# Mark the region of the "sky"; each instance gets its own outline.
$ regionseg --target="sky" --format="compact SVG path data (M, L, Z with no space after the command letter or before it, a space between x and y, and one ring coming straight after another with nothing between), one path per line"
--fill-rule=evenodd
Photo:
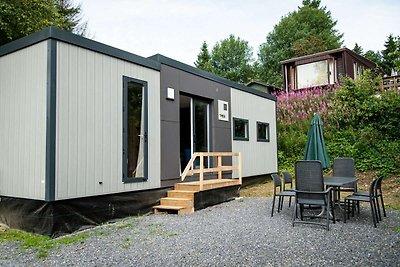
M278 1L266 0L119 0L72 0L81 4L84 21L88 21L89 37L95 40L144 57L150 56L158 53L193 66L203 42L207 41L210 51L215 43L229 37L230 33L248 42L253 49L253 56L256 60L260 44L264 43L269 32L273 30L274 25L278 24L282 17L295 10L302 5L302 0L282 0ZM365 50L380 51L384 49L384 43L388 35L400 36L400 0L322 0L321 5L326 7L337 22L336 29L343 34L344 46L352 49L357 42Z

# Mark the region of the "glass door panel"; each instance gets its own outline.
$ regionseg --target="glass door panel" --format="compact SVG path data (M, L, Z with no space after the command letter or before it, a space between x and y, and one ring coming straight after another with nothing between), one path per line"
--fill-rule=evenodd
M187 96L180 96L180 117L181 159L181 172L185 168L187 163L190 159L192 154L195 152L206 152L210 151L209 133L210 115L209 103ZM209 166L209 158L204 163L205 168ZM194 164L195 168L199 166L199 160L196 160Z
M147 174L147 127L145 98L146 93L144 84L130 78L124 77L124 162L127 164L124 166L124 174L123 181L125 182L141 180L146 180Z
M209 152L209 144L208 140L209 138L208 134L209 130L208 125L209 117L208 119L209 104L202 101L194 100L193 103L193 122L194 120L193 127L194 131L193 136L193 142L194 152ZM204 166L208 168L208 157L204 162ZM196 162L196 165L199 165L199 162Z

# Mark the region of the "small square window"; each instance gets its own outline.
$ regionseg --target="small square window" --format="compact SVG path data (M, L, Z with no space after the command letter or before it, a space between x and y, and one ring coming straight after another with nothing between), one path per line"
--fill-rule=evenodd
M237 118L233 118L233 139L236 140L248 141L249 139L249 124L248 120L244 119Z
M269 123L261 122L257 122L257 141L260 142L270 142L270 136L269 127Z

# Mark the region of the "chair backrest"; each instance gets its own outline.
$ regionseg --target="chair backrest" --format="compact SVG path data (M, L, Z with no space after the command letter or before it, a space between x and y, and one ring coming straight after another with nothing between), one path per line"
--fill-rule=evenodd
M377 186L379 178L375 179L371 182L369 189L369 194L370 200L372 197L376 197L376 194Z
M277 186L278 187L281 189L281 186L282 188L281 180L278 174L271 174L271 178L273 179L274 183L274 190Z
M378 195L382 194L381 186L382 184L383 176L379 176L377 179L376 186L376 192L375 190L376 195Z
M354 160L351 158L338 158L334 160L333 169L333 176L344 177L355 177L355 171ZM348 188L357 188L357 183L351 183L343 186L343 187Z
M351 158L338 158L334 160L333 169L333 176L346 177L355 177L355 171L354 160Z
M284 171L286 172L282 172L283 180L283 187L285 191L285 186L286 184L290 184L291 189L293 185L293 180L291 175L289 174L291 173Z
M284 183L292 183L292 177L289 172L284 171L283 173L282 171L282 175L283 177Z
M322 165L320 161L314 160L300 160L295 163L296 190L299 190L309 192L314 192L318 191L320 192L324 191L324 185L323 178ZM316 195L304 193L296 193L298 198L315 199L320 199L324 197L321 195Z

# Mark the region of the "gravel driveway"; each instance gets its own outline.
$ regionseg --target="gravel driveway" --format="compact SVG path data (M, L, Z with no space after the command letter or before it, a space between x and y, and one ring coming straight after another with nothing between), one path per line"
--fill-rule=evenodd
M388 210L388 217L383 220L376 229L372 226L369 207L362 207L361 213L345 224L341 221L331 225L330 232L316 226L298 224L293 228L291 224L292 209L285 205L282 212L270 218L271 198L243 198L197 211L193 215L183 216L162 214L128 218L112 224L108 224L86 230L92 236L87 239L51 250L46 258L38 259L37 254L21 248L15 243L0 243L0 266L7 266L400 266L400 212Z

